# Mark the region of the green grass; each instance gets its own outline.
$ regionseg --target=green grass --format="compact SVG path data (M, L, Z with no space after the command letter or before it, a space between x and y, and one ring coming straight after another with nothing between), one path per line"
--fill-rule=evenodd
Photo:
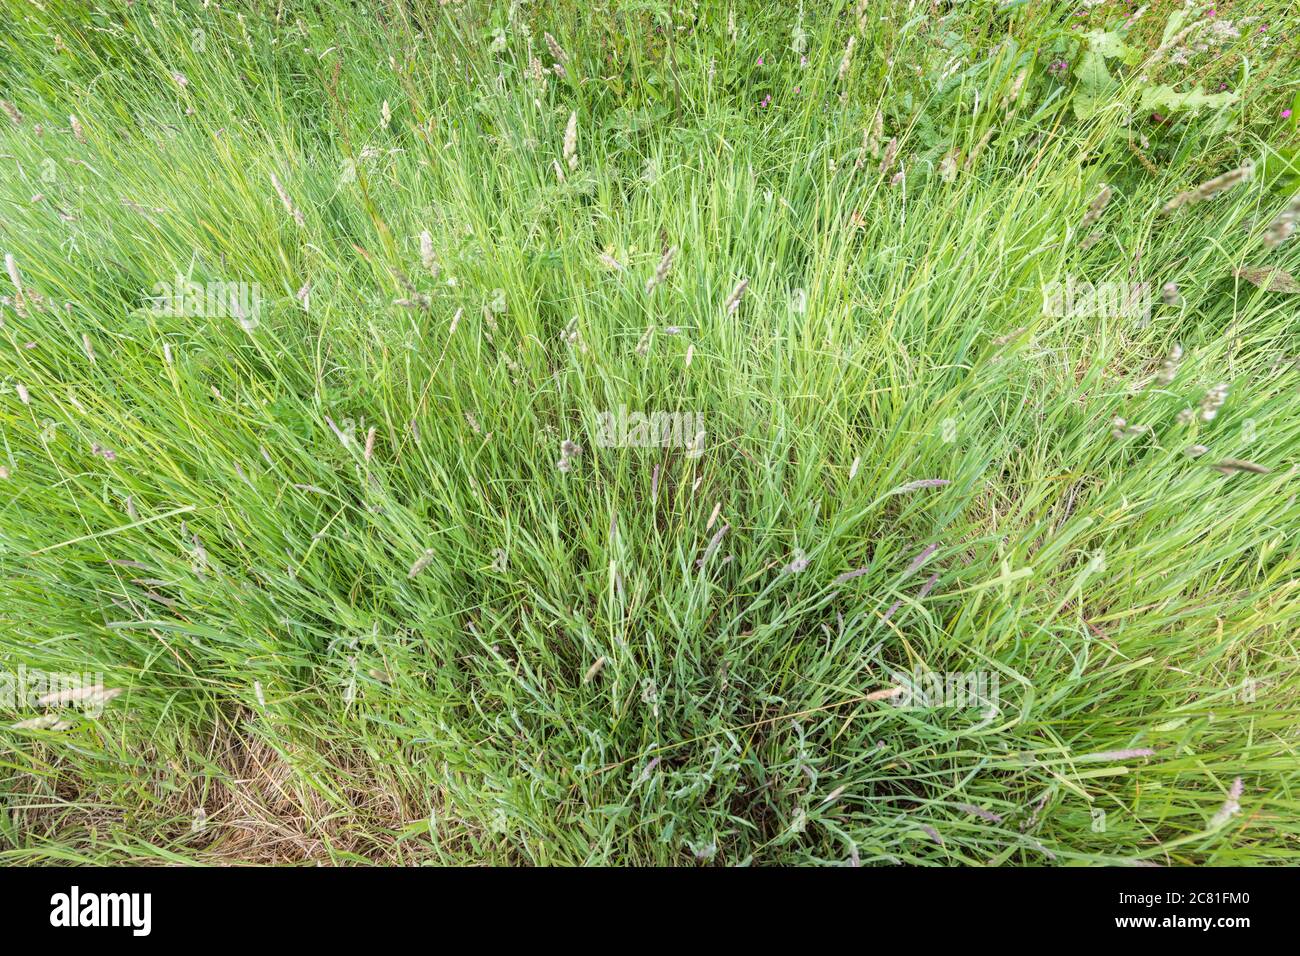
M1300 296L1251 284L1234 270L1269 267L1300 274L1300 237L1270 249L1261 240L1296 192L1297 15L1281 0L1219 5L1217 20L1241 23L1184 61L1159 48L1174 4L1157 3L1128 29L1116 4L990 3L807 6L804 63L793 49L798 8L773 4L296 2L234 4L7 1L0 5L0 94L23 118L0 117L0 247L20 273L0 316L0 671L94 672L123 692L96 716L67 707L64 729L15 728L46 708L0 699L0 863L332 862L590 864L1251 864L1295 862L1300 845L1296 464L1300 442ZM173 277L260 286L258 321L166 314L148 300ZM701 447L600 447L600 412L620 409L702 415ZM1045 315L1043 286L1072 281L1152 284L1152 314ZM996 707L901 706L882 694L916 671L996 677ZM1169 198L1252 160L1256 175L1211 200L1161 215ZM1213 420L1178 421L1219 383L1230 387ZM877 112L897 154L885 171L869 139ZM1197 108L1160 95L1196 87L1220 98ZM1155 378L1176 343L1185 355L1168 385ZM1230 457L1269 469L1222 474L1211 466ZM662 284L646 293L666 247L678 249ZM1083 220L1105 183L1114 193L1094 225ZM549 31L566 53L564 76L550 71ZM571 113L578 133L572 168L563 145ZM1240 777L1239 813L1220 813ZM1113 417L1145 431L1113 438ZM562 441L583 447L561 471ZM438 269L421 262L426 230Z

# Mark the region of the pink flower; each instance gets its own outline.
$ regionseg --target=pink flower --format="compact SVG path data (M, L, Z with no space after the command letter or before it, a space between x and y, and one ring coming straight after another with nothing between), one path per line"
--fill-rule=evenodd
M764 60L763 56L760 55L757 60L757 65L759 66L763 66L764 64Z
M1289 119L1292 115L1292 111L1289 107L1281 112L1281 117L1284 119Z

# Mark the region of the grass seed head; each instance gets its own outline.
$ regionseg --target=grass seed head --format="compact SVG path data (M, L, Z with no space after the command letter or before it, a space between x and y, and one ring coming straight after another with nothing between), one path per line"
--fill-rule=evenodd
M1241 809L1239 801L1244 789L1242 779L1237 776L1231 786L1227 797L1220 808L1212 818L1209 824L1209 829L1214 830L1224 825L1232 817L1239 813Z
M879 172L882 176L888 173L893 166L899 150L899 143L897 137L893 137L889 141L885 149L884 154L879 167Z
M305 227L305 218L302 212L293 202L287 191L275 173L271 171L270 178L273 186L285 209L300 227Z
M638 342L634 350L638 356L645 357L649 351L653 337L654 330L654 326L650 325L645 331Z
M45 729L59 731L68 729L72 727L72 723L56 714L46 714L33 718L25 719L12 725L12 729Z
M1288 205L1270 225L1265 235L1263 242L1266 248L1276 248L1288 239L1296 231L1297 223L1300 219L1300 193L1296 193Z
M544 40L554 59L560 64L568 63L569 57L567 53L551 33L545 31L544 36Z
M665 251L654 273L646 284L646 295L651 294L666 278L673 264L677 251L677 246L673 245Z
M1162 363L1161 368L1156 377L1156 382L1163 387L1171 384L1176 376L1183 359L1183 350L1180 345L1175 344L1168 355Z
M576 111L572 111L565 130L563 146L563 155L567 166L570 171L576 170L578 164L577 149L577 118Z
M1228 384L1219 384L1208 391L1199 404L1199 416L1204 423L1214 420L1220 408L1224 405L1229 389Z
M526 73L527 77L540 87L545 87L549 81L549 77L541 59L535 56L531 56L529 60L529 65Z
M851 68L852 58L853 53L857 40L856 35L850 35L838 70L838 80L842 83L845 81Z
M1216 197L1227 190L1239 184L1250 181L1254 172L1254 164L1248 161L1241 166L1205 182L1199 186L1176 196L1163 207L1162 214L1167 216L1180 208L1197 204Z
M1228 475L1244 472L1258 474L1269 474L1271 469L1252 461L1233 458L1226 458L1211 467L1223 474Z
M430 565L435 555L434 549L426 549L416 561L412 565L408 573L408 580L413 579Z
M793 558L783 569L784 573L795 574L802 573L810 565L810 560L802 549L796 548L794 554Z
M17 291L17 295L21 298L23 294L22 277L14 256L9 253L5 253L5 265L8 276Z
M434 249L431 233L427 230L423 230L420 235L420 253L422 266L433 278L437 278L440 270Z
M726 301L724 307L726 313L729 314L736 312L745 294L748 284L748 279L741 279L735 286Z
M1103 182L1097 195L1090 204L1081 223L1081 228L1086 230L1095 225L1108 205L1113 195L1112 188Z
M951 484L951 481L946 479L919 479L921 480L912 481L893 489L888 493L889 495L904 494L910 493L919 490L943 487Z

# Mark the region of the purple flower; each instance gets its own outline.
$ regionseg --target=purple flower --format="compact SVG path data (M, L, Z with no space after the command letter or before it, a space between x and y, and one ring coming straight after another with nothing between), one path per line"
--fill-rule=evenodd
M1289 119L1292 115L1292 111L1289 107L1281 112L1281 118L1285 119Z

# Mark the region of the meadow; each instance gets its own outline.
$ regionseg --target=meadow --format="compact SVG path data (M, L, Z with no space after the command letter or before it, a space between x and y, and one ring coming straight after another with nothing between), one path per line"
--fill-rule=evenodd
M760 3L749 0L465 0L0 0L0 838L0 863L535 865L1260 865L1300 858L1300 504L1300 69L1300 13L1284 0L1209 3L1028 0Z

